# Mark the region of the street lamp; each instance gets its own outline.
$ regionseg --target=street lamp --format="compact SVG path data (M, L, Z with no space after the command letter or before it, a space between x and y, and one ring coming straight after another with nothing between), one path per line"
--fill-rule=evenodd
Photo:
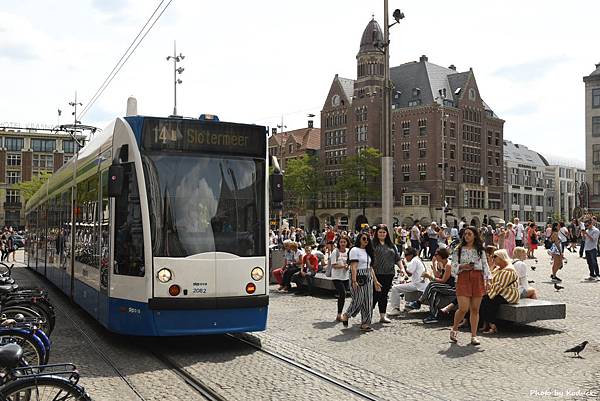
M442 142L441 151L441 163L440 165L442 173L441 174L441 184L442 188L441 193L441 204L442 214L441 221L443 224L446 223L445 215L446 209L449 206L446 202L446 171L447 163L445 158L446 138L446 126L447 118L450 116L444 112L444 104L446 97L446 89L439 89L439 96L434 99L441 102L441 138Z
M395 21L392 25L389 24L388 0L384 0L384 38L383 43L375 43L375 46L384 51L384 71L383 110L382 145L383 154L381 159L382 167L382 220L388 227L392 227L393 220L392 216L393 212L393 177L392 173L393 165L393 158L391 152L392 147L391 128L391 95L392 85L390 81L389 50L389 28L394 25L398 24L405 16L398 8L391 14Z
M168 61L172 59L173 60L174 78L174 103L173 116L177 117L177 85L182 83L182 79L177 78L178 73L180 75L183 73L184 69L183 67L177 67L177 63L183 60L186 57L182 54L177 55L176 50L176 41L174 41L174 51L173 56L167 56L166 59Z

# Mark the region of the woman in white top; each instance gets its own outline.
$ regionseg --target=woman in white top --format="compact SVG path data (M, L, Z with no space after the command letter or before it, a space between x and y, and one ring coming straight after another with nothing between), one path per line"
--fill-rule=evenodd
M331 266L331 277L336 290L337 298L337 315L336 320L341 322L343 308L345 303L346 291L348 286L349 270L349 266L347 261L350 243L348 236L344 236L339 239L338 248L334 248L329 257L329 262Z
M513 265L516 271L519 278L518 287L520 298L526 298L537 299L537 292L535 288L529 286L527 278L527 266L524 262L525 259L527 259L527 250L522 247L516 247L513 254L515 259L513 262Z
M348 256L350 264L351 274L351 285L350 289L352 298L351 302L345 313L342 315L341 320L346 328L348 325L348 318L356 316L360 311L361 315L361 330L366 332L373 330L370 326L372 318L373 306L373 288L376 291L381 291L381 284L378 282L372 267L373 261L374 251L368 234L364 232L358 235L356 244L350 251Z

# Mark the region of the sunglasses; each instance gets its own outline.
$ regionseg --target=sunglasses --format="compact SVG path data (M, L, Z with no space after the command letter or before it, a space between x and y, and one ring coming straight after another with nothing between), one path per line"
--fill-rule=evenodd
M361 237L361 239L359 240L364 241L362 240L367 241L368 241L368 238L366 237Z

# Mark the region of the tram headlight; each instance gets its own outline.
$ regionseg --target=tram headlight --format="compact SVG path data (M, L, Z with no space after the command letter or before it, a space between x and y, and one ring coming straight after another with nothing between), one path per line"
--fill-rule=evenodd
M164 268L160 270L159 270L156 277L162 283L166 283L172 279L172 273L169 269L165 268Z
M264 276L264 272L262 268L260 267L256 267L252 269L251 274L252 279L256 281L260 281Z

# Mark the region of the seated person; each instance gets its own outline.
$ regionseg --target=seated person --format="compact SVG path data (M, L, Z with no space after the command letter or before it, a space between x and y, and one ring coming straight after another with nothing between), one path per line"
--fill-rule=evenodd
M297 273L300 269L300 265L302 261L302 251L298 247L298 242L290 241L288 245L289 249L286 251L285 258L286 264L282 271L282 281L279 290L285 292L289 291L291 287L291 281L293 274Z
M279 285L279 290L282 290L283 275L288 265L293 264L293 254L290 250L290 244L292 241L288 239L283 241L284 259L284 265L272 271L273 276L276 280Z
M511 262L508 252L504 249L496 250L494 254L495 267L492 271L492 277L489 288L486 295L482 299L480 310L481 321L484 322L483 334L493 334L497 333L497 327L496 323L499 307L503 304L517 304L519 300L518 282L519 278Z
M411 283L403 283L394 285L391 290L389 313L386 313L391 316L396 316L400 314L400 298L402 293L418 291L424 291L429 283L429 279L422 276L426 270L424 265L420 258L417 255L417 251L413 248L408 247L405 251L405 257L408 262L404 268L404 262L400 273L403 275L410 275L411 279Z
M326 267L327 267L327 262L326 254L327 252L326 245L319 245L313 252L313 254L317 256L318 262L318 272L324 272Z
M518 284L520 297L521 299L525 298L538 299L536 288L530 287L527 278L527 266L524 262L525 259L527 259L527 250L523 247L516 247L513 252L514 259L515 259L513 264L519 278Z
M300 288L303 283L303 278L307 278L306 279L308 286L308 291L309 295L312 294L313 287L314 283L314 277L318 270L319 262L317 256L311 252L312 250L311 246L305 246L305 254L302 260L301 268L298 272L294 273L292 277L292 281L296 283Z
M421 276L431 280L425 289L419 300L407 303L406 308L415 310L420 309L422 303L427 303L430 308L430 314L422 321L425 323L434 323L438 321L438 315L440 299L442 295L455 296L455 280L451 273L451 264L449 261L449 253L447 248L439 248L434 256L441 274L435 275L426 271Z

